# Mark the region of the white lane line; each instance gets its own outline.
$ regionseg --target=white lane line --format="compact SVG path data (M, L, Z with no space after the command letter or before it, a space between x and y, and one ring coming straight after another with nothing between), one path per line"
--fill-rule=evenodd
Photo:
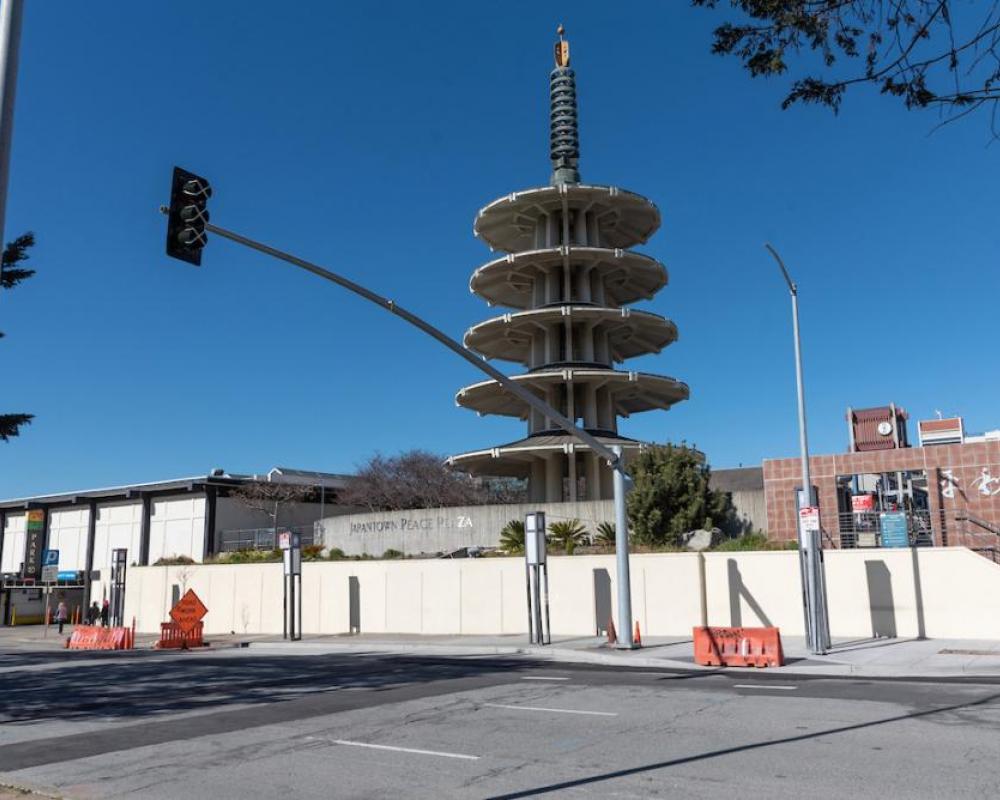
M538 707L519 705L512 705L492 703L484 703L480 705L488 707L525 711L545 712L614 717L618 716L618 712L606 712L543 707Z
M785 691L797 690L798 686L778 685L743 684L734 684L732 688L745 689L774 690L787 690Z
M398 752L451 758L469 760L479 760L480 756L465 754L426 750L385 745L346 740L333 740L334 744Z
M566 681L570 679L567 677L539 676L521 676L522 680L552 681Z

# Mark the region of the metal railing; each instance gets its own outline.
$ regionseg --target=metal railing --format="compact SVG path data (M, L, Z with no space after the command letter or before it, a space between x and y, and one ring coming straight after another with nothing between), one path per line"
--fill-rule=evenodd
M220 552L232 552L248 550L265 551L276 549L277 545L274 527L267 528L229 529L220 531ZM301 525L299 526L279 526L278 532L289 532L299 534L302 547L313 545L314 541L314 529L312 525Z
M971 515L965 509L943 509L935 514L928 510L910 511L905 512L910 546L955 546L966 547L1000 564L1000 535L994 530L999 526ZM881 547L882 543L881 517L878 512L857 513L847 512L838 514L840 548Z
M882 547L882 521L879 512L847 512L838 514L839 538L841 548ZM926 510L905 511L910 546L932 546L935 542L934 531L930 512Z

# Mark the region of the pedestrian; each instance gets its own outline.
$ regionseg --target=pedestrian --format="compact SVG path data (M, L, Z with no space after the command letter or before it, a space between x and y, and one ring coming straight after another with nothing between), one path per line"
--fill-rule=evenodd
M87 615L87 619L88 625L95 626L101 616L101 612L97 601L94 601L88 610Z
M64 599L60 599L55 614L55 619L58 624L58 631L60 635L62 635L64 626L68 619L68 608Z
M100 613L101 625L108 628L110 615L110 605L108 599L104 599Z

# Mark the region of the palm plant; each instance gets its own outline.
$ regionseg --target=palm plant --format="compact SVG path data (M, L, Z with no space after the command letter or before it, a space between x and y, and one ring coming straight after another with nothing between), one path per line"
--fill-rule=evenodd
M615 524L608 521L603 521L597 527L597 533L595 539L595 543L604 546L614 546L616 543L616 529Z
M584 525L577 519L556 521L548 525L552 543L562 547L567 555L572 554L576 546L585 542L587 538L587 531Z
M524 552L525 540L525 532L523 520L516 519L508 522L505 527L501 530L499 546L505 552L509 554L516 554Z

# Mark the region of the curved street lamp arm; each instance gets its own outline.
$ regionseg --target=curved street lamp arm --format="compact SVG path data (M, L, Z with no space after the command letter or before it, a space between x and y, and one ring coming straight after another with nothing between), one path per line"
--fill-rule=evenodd
M782 260L773 246L769 243L765 243L764 246L772 255L778 264L791 294L796 295L797 293L797 286L792 280Z

